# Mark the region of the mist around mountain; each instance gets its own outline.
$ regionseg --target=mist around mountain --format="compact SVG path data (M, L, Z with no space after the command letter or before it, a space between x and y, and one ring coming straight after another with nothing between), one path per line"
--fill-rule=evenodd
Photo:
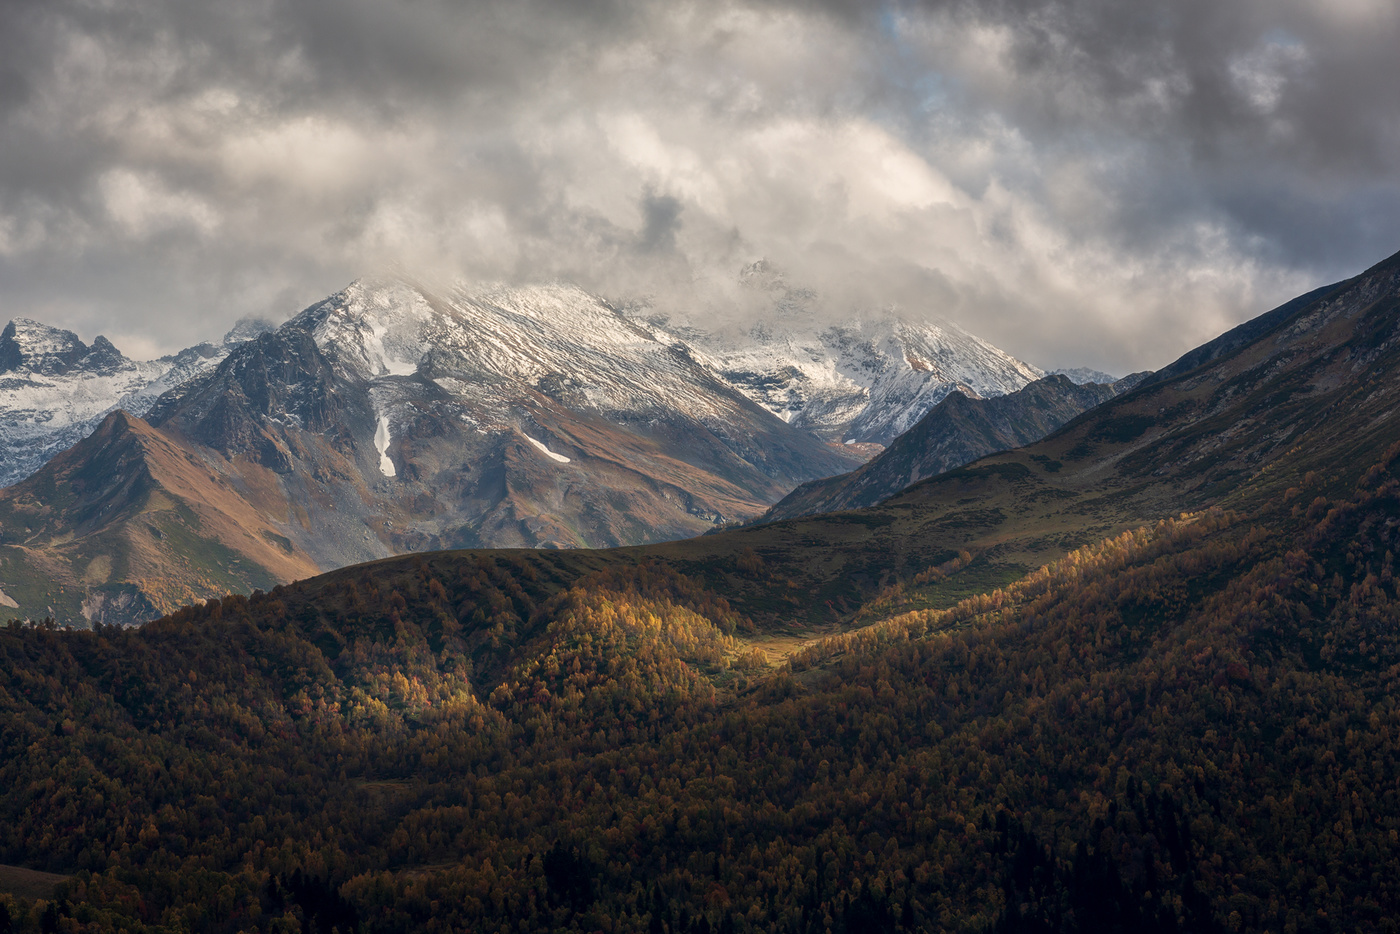
M0 631L0 861L67 876L47 901L0 895L11 924L25 931L81 924L94 931L344 929L735 931L1383 931L1400 911L1397 715L1400 595L1393 570L1400 507L1400 255L1294 306L1187 367L1104 402L1038 442L923 481L876 506L630 549L436 552L388 559L186 609L140 629L75 632L15 625Z

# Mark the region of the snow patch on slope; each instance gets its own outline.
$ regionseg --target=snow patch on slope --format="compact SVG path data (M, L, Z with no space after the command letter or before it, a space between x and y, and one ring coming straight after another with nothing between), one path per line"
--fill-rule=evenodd
M387 453L391 438L389 424L386 416L380 414L374 439L375 446L380 456L379 467L385 477L396 477L396 468Z
M556 453L552 451L543 443L525 434L526 441L528 441L547 456L552 459L560 463L570 463L570 458Z

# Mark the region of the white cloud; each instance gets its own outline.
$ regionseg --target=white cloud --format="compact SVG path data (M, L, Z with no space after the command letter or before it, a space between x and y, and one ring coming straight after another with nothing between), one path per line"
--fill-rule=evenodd
M107 170L98 180L98 189L106 212L126 235L141 238L160 232L183 227L205 235L213 233L220 223L219 212L194 193L171 190L159 177L122 168Z

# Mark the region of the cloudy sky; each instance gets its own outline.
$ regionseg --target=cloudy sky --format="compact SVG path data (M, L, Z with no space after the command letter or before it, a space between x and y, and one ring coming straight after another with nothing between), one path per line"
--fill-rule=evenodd
M980 0L685 3L596 0L0 0L0 320L21 315L108 337L133 356L162 352L215 336L245 313L283 318L360 276L389 270L513 283L568 278L613 298L641 294L682 313L725 315L739 269L762 256L821 294L823 315L887 306L956 322L1042 367L1090 365L1118 372L1158 366L1227 327L1313 286L1351 275L1400 248L1400 4L1392 0Z

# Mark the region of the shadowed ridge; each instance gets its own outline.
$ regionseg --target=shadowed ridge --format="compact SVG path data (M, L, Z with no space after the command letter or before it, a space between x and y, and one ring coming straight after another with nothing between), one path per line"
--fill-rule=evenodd
M1117 395L1124 387L1134 385L1131 378L1111 384L1076 384L1064 375L1052 375L1031 383L1016 392L988 399L970 398L960 391L950 394L888 448L865 465L849 473L803 484L769 510L759 521L766 522L875 505L920 480L960 467L986 455L1035 442L1081 413Z
M1148 386L1172 379L1220 358L1264 336L1317 301L1352 283L1400 267L1400 251L1375 264L1356 277L1317 288L1237 326L1211 341L1186 353L1172 363L1158 370L1143 381L1141 386Z

